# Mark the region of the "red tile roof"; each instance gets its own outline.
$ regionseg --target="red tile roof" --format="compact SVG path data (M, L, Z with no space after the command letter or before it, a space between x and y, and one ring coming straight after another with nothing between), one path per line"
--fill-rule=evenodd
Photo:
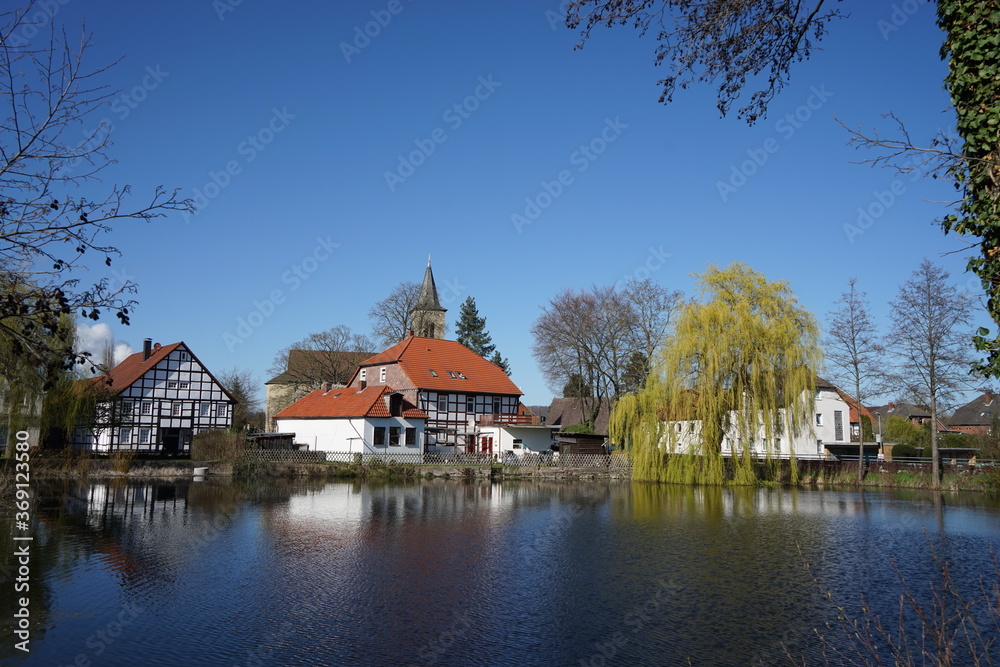
M393 393L393 389L385 385L362 388L335 388L328 391L320 390L313 391L275 415L275 419L292 418L338 418L387 417L391 416L382 396ZM402 416L407 418L426 419L428 415L404 398L402 402Z
M80 381L92 383L106 382L111 394L118 394L133 384L147 372L169 356L172 352L182 347L191 355L191 359L203 368L222 389L225 394L234 402L238 402L207 368L196 357L183 341L163 346L156 346L151 351L150 358L142 360L143 353L140 351L129 356L117 365L106 375Z
M523 394L500 367L490 362L456 341L410 336L379 354L362 361L359 368L397 363L417 389L470 393L521 395ZM356 370L351 382L356 381Z

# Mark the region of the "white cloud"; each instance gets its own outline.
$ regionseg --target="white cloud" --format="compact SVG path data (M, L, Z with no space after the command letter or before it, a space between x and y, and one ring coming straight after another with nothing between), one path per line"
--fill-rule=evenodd
M114 344L114 363L118 364L131 354L135 352L127 342L115 341L113 332L107 323L95 323L92 327L85 323L77 322L76 347L77 352L90 351L92 361L100 364L106 340ZM89 371L89 368L78 367L77 370Z

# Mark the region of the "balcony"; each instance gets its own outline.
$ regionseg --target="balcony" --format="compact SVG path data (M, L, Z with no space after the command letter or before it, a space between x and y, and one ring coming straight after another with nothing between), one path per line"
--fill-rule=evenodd
M511 425L536 426L541 424L541 418L537 415L509 414L479 414L477 422L479 426L502 426Z

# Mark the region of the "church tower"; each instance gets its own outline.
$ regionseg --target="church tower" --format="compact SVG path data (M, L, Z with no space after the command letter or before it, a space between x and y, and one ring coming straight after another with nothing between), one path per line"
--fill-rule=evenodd
M445 325L445 315L446 309L441 306L434 280L429 256L425 274L417 302L410 315L411 328L415 336L429 338L444 339Z

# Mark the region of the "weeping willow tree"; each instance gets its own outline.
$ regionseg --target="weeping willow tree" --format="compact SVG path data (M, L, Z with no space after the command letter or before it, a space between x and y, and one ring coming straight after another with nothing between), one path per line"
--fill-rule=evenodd
M35 358L18 353L18 341L10 332L24 328L27 324L36 325L30 320L0 319L0 442L6 437L7 444L5 455L11 456L15 439L8 436L21 430L33 430L37 433L45 433L43 399L56 386L75 377L66 367L66 359L72 358L72 350L75 337L75 325L71 317L63 314L44 334L46 353Z
M757 483L756 450L770 462L780 437L790 444L792 437L810 428L816 372L820 359L819 334L815 318L797 303L786 282L772 282L742 263L734 263L722 270L712 265L699 278L700 298L685 305L672 331L668 334L644 388L619 400L608 424L613 437L626 444L633 456L634 479L665 482L720 484L728 480L738 484ZM724 448L731 459L732 477L726 475Z

